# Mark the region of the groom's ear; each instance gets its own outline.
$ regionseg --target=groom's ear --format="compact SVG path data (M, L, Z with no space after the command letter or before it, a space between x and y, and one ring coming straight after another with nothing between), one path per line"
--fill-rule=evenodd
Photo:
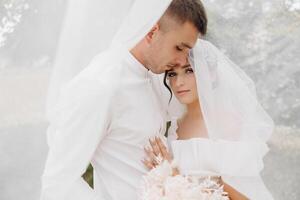
M151 43L153 39L154 38L156 37L160 29L160 28L159 24L155 24L152 28L148 33L146 36L146 41L149 43Z

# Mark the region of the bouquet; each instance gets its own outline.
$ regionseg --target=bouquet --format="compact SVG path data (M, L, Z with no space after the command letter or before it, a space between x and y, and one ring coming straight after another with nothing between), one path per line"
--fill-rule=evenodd
M180 175L179 173L174 174L175 164L174 162L170 163L171 162L165 160L158 165L147 173L143 178L140 190L140 194L141 200L229 200L227 193L224 192L223 187L215 181L210 178L211 177L206 177L200 181L195 178L187 176Z

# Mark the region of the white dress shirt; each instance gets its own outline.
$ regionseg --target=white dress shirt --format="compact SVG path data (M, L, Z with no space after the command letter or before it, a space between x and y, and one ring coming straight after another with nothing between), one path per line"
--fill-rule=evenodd
M146 169L141 161L144 157L144 147L152 136L165 133L165 120L159 101L153 90L152 83L152 74L126 50L121 48L116 51L111 50L96 57L86 69L73 79L62 91L61 99L52 115L48 132L49 152L42 180L42 189L41 200L133 200L138 199L137 191ZM90 161L94 169L94 190L90 188L81 177Z

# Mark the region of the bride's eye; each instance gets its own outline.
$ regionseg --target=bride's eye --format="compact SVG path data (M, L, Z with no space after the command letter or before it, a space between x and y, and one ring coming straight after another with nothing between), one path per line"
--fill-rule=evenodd
M194 72L192 68L188 68L187 70L186 68L186 73L188 73L189 74Z
M168 72L167 74L167 78L168 77L170 78L175 76L178 75L174 72Z

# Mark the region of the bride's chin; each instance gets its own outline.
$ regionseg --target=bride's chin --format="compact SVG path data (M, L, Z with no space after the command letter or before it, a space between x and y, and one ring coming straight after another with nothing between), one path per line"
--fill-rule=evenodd
M186 105L190 103L191 103L191 102L190 98L186 97L176 97L178 101L182 104Z

